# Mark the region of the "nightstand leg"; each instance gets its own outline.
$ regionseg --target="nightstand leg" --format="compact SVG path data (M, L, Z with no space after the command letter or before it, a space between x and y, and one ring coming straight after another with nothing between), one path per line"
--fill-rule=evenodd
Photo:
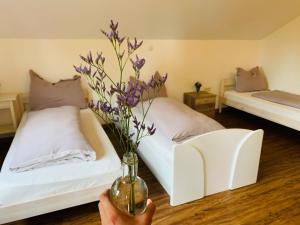
M18 129L17 128L17 121L15 112L14 101L10 101L10 111L13 124L14 130Z

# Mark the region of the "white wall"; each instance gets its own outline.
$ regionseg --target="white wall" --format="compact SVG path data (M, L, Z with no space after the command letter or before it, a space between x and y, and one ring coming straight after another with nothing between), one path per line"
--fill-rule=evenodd
M163 73L168 72L170 77L167 83L167 87L169 95L177 99L182 100L183 92L192 91L194 82L199 81L203 83L205 87L210 87L214 93L218 93L219 82L222 78L231 76L234 72L236 67L239 66L248 68L259 64L260 56L260 41L211 41L189 40L146 40L138 53L146 58L146 64L142 71L146 79L157 70ZM81 61L77 55L86 53L90 50L97 52L103 50L106 57L107 69L116 77L118 73L116 69L115 58L108 42L104 40L52 39L0 39L0 84L1 82L0 92L27 92L29 88L29 79L28 70L33 69L47 79L53 82L63 78L72 77L75 73L72 64L78 65ZM130 69L127 74L131 74Z
M269 84L271 89L278 89L300 94L300 16L286 25L271 34L262 41L262 66L268 79Z

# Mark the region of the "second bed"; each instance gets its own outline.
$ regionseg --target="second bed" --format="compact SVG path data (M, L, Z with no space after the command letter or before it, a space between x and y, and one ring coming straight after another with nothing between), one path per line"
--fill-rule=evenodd
M161 124L156 123L157 130L153 136L145 138L141 141L138 149L138 153L149 168L162 185L170 197L170 204L174 206L189 202L215 193L248 185L256 182L262 145L263 131L259 130L254 131L243 129L220 129L206 133L200 134L180 142L174 142L163 132L159 128ZM189 112L197 117L196 112L190 112L191 109L179 102L166 98L156 98L153 103L158 110L164 110L166 117L175 111L176 106L183 107L185 112ZM164 104L169 102L175 110L167 110ZM177 116L173 123L162 121L161 122L172 127L176 119L181 120ZM208 119L203 121L202 126L213 123ZM142 115L139 110L135 110L135 114L139 119ZM150 125L152 122L147 115L146 123ZM157 118L157 113L152 114ZM152 104L150 111L154 108Z
M20 173L14 173L9 170L9 165L16 149L17 144L19 140L19 134L23 127L25 122L27 113L24 114L15 137L3 164L0 175L0 224L46 213L98 200L99 194L106 189L109 188L114 180L121 175L121 165L120 160L115 151L105 132L92 111L89 109L80 110L80 119L81 129L88 142L96 152L96 160L88 162L74 163L46 167Z

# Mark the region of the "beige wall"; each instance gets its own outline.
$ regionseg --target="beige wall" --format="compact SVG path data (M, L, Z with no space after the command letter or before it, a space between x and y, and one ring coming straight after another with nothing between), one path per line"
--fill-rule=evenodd
M237 66L248 68L259 64L260 56L260 41L214 41L180 40L146 40L138 53L146 58L146 64L143 70L143 74L148 78L156 70L169 73L169 79L167 83L167 88L170 96L181 100L184 92L193 90L193 84L196 80L202 82L204 86L212 88L212 92L217 93L220 80L233 74ZM2 39L0 42L0 92L27 92L29 88L29 84L28 69L32 68L46 78L53 82L59 79L70 77L75 74L72 65L81 63L78 54L85 54L91 49L95 51L103 50L107 58L107 67L110 72L116 76L117 74L115 59L108 42L103 40L53 39L46 40L36 39Z
M218 93L219 82L223 78L233 76L236 66L248 68L261 64L268 78L271 89L282 89L300 94L300 16L294 20L271 34L261 41L244 41L216 40L212 41L200 40L146 40L138 53L146 58L146 64L143 70L146 79L157 70L170 73L167 85L169 96L182 100L183 92L192 91L194 81L200 81L206 87L211 88L212 93ZM31 67L47 79L54 82L59 79L71 77L75 74L72 65L81 63L78 55L87 53L90 49L94 51L103 51L107 58L107 68L116 77L117 73L114 55L108 41L89 39L0 39L0 92L28 92L29 86L28 71ZM8 119L0 113L0 122Z
M271 89L277 89L284 90L300 94L300 16L283 27L274 32L267 37L262 41L262 66L267 76L269 84Z

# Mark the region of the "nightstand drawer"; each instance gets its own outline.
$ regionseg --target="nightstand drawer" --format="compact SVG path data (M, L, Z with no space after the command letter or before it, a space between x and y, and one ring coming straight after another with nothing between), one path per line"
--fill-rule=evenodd
M210 97L208 98L201 98L195 99L195 104L196 106L202 104L204 104L215 103L216 97Z
M193 109L197 111L205 114L212 117L214 116L215 110L216 95L204 91L200 91L199 93L194 92L190 92L184 93L184 103L189 106Z
M198 105L194 108L198 111L205 111L214 110L215 108L215 104L211 103L207 104L204 104Z

